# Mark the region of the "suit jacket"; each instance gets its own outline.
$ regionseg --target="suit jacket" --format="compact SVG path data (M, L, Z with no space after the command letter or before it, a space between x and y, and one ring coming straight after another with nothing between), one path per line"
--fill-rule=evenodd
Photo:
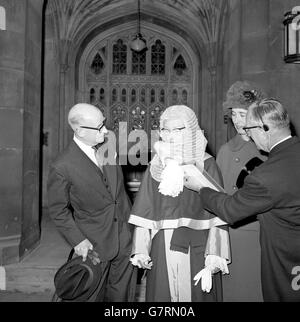
M246 177L243 187L232 196L221 193L217 193L208 188L201 189L201 198L205 208L211 211L225 221L231 224L247 217L258 214L261 229L260 234L262 269L262 288L265 301L300 301L300 291L295 291L292 285L295 275L295 267L300 266L300 149L300 143L297 137L293 137L279 144L272 149L267 160Z
M85 239L89 239L98 253L103 260L109 260L116 256L121 246L130 256L132 233L132 229L128 223L128 219L131 207L131 203L125 191L122 171L120 165L107 165L103 167L103 173L88 157L77 145L73 140L68 147L53 163L50 169L48 181L48 199L50 215L59 231L73 247Z

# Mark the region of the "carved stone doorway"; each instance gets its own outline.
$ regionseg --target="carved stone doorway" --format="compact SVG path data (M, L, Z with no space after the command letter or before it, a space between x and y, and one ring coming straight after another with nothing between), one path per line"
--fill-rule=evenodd
M78 87L77 101L89 102L98 107L106 117L108 127L118 135L120 122L126 122L128 132L135 130L144 130L148 136L148 152L150 152L150 132L158 129L160 113L168 106L178 104L188 105L197 112L200 99L198 82L199 58L195 55L187 42L178 35L167 29L145 22L142 26L142 33L147 42L147 50L138 53L131 50L130 43L136 31L135 24L129 23L103 32L89 42L84 49L80 58L76 74ZM139 181L144 168L133 167L127 166L125 173L128 182Z

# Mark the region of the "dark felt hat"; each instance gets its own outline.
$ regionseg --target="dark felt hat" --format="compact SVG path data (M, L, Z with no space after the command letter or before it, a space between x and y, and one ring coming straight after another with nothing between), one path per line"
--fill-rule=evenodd
M254 102L259 101L266 97L266 95L262 88L259 88L255 83L248 81L237 81L230 87L226 94L226 99L223 104L224 113L231 117L231 108L239 108L243 109L248 110L249 106Z
M90 251L85 261L83 261L81 255L72 259L73 253L71 250L68 261L63 265L59 269L56 273L54 279L54 283L56 291L56 295L63 301L68 301L83 302L88 300L95 292L98 287L103 281L103 266L104 262L100 262L98 255L95 251Z

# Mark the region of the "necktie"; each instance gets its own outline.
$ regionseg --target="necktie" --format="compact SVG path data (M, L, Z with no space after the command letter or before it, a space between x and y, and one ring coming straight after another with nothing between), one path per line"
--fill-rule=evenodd
M99 147L99 145L94 145L96 146L92 146L93 151L94 149L94 154L97 161L98 166L103 173L103 166L99 157L98 156L97 152Z

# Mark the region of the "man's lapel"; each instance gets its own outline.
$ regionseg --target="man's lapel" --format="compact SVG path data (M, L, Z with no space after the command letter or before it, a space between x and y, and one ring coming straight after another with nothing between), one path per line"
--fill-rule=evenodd
M111 193L107 190L103 180L103 175L99 167L92 161L89 158L77 145L75 142L72 142L71 147L72 154L73 154L71 162L77 164L77 167L82 169L81 175L87 183L87 188L90 186L107 198L111 200L112 198Z

